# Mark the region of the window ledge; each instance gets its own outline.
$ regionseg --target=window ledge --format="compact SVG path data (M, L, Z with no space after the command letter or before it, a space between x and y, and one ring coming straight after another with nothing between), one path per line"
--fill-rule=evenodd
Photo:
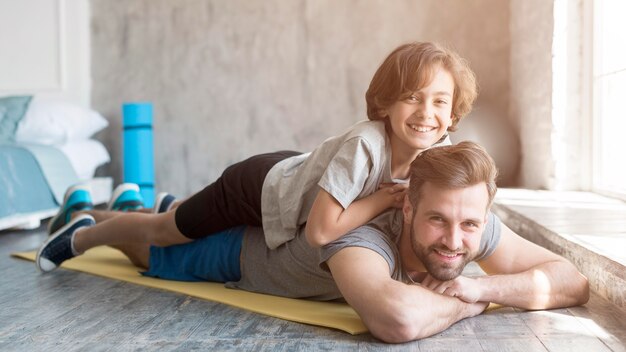
M499 189L492 209L508 227L525 238L563 256L575 264L588 279L592 290L618 306L626 308L626 202L587 192L558 192L503 188Z

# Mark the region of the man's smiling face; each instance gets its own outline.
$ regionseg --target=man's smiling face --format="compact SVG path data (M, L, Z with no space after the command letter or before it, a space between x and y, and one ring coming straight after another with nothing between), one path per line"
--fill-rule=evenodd
M474 259L479 249L482 234L486 219L489 200L485 182L468 187L455 189L447 189L426 181L421 187L419 200L413 217L412 206L405 206L404 213L405 219L411 219L410 231L411 245L413 252L422 263L427 271L435 278L442 281L450 280L460 275L467 263Z

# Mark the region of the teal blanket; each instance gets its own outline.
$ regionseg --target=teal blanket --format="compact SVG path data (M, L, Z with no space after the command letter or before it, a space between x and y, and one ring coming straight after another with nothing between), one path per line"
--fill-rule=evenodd
M23 213L27 213L57 208L62 203L65 190L79 180L66 156L58 149L50 146L32 145L0 144L0 217Z

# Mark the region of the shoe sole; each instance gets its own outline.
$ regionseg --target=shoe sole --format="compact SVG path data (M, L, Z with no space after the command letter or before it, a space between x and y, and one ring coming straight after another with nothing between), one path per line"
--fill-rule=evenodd
M86 191L91 194L91 189L89 186L80 184L69 187L64 196L63 203L60 205L59 210L50 220L47 225L47 231L50 236L51 234L51 230L52 224L54 224L59 216L61 216L62 212L63 209L68 200L69 196L75 192L77 190L82 190Z
M112 208L115 203L115 202L125 191L132 190L137 191L139 194L140 190L138 184L128 183L124 183L116 187L110 200L108 204L107 205L107 210L112 212Z
M54 269L46 271L42 269L40 265L40 261L41 255L44 249L49 243L53 241L57 238L76 223L84 219L89 218L95 222L94 218L90 215L86 214L82 214L72 220L58 230L45 241L41 246L37 253L35 263L36 261L36 265L40 272L47 273L57 269L60 266L56 266Z

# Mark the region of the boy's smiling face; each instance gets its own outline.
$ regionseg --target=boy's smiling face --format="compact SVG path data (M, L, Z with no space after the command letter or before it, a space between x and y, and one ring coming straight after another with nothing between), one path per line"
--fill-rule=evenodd
M397 101L386 110L391 128L390 138L392 143L407 151L412 150L420 152L432 146L443 136L452 122L452 112L455 84L452 75L440 65L434 71L433 78L429 84L414 92L406 99Z

